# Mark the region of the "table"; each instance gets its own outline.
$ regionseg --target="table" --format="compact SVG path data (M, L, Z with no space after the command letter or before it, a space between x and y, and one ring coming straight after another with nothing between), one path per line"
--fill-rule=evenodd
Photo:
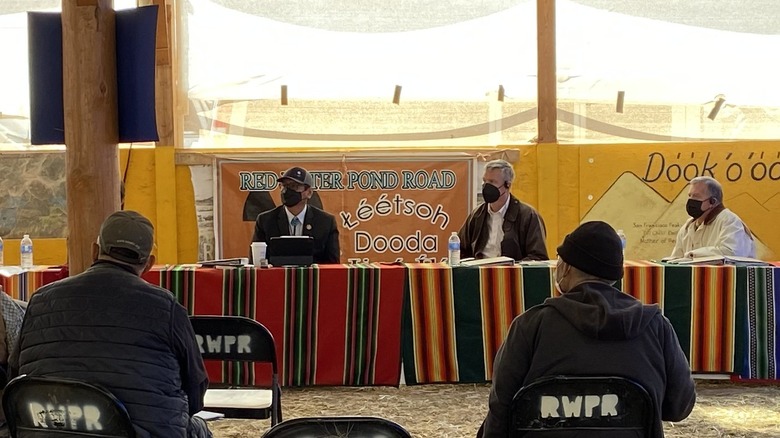
M190 313L196 315L233 315L250 317L264 324L274 335L280 369L280 382L285 386L330 385L399 385L401 364L400 337L405 270L403 266L357 265L324 265L310 268L281 268L259 269L248 267L203 268L191 266L157 267L145 274L144 278L171 291ZM230 361L220 364L207 363L210 379L215 382L254 383L256 374L263 382L261 367L240 367Z
M32 295L39 287L58 280L67 277L68 271L61 266L36 266L31 269L8 277L0 275L0 284L5 292L13 298L25 301L29 300Z
M143 277L173 292L190 314L247 316L265 324L276 338L282 384L286 386L323 385L398 385L402 359L407 384L442 382L483 382L491 380L493 359L514 317L557 293L553 285L554 267L546 265L531 266L451 267L441 264L417 264L395 265L372 264L368 265L324 265L319 267L257 269L249 267L203 268L192 265L156 267ZM673 326L695 373L730 373L745 379L780 380L778 369L780 328L776 318L780 310L780 267L678 266L629 260L619 286L645 303L658 303ZM15 298L27 299L37 287L67 276L67 270L56 267L24 273L12 278L0 277L5 290ZM252 383L261 374L257 368L240 367L233 363L207 365L212 382Z
M493 359L514 316L558 293L554 287L554 267L546 265L526 266L457 267L453 269L441 264L408 264L407 300L404 305L403 340L404 374L407 383L462 382L486 382L492 378ZM780 332L775 316L780 309L780 267L674 266L648 262L626 262L625 275L619 287L646 303L658 303L673 326L695 373L734 373L744 379L778 379L777 361L779 357L777 342Z

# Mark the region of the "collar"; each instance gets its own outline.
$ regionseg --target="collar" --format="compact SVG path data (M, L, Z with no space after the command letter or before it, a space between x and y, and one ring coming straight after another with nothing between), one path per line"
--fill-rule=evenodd
M115 267L120 268L134 275L138 276L137 272L131 267L127 265L109 260L99 259L94 261L91 267L102 265L109 265Z
M297 216L299 220L302 225L304 223L304 219L308 208L308 204L306 204L299 214L296 216L293 215L285 205L284 209L287 217L287 220L288 224L292 222L292 219Z
M713 207L711 213L703 223L704 225L708 225L715 220L715 219L721 212L725 210L725 207L722 202L717 205L718 206Z
M507 211L510 200L512 198L511 193L510 193L502 207L496 212L493 212L489 203L487 206L487 210L490 215L498 214L503 217Z

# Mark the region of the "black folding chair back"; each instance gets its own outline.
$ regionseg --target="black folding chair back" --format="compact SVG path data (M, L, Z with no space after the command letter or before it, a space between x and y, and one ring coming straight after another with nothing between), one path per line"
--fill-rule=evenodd
M646 390L640 385L628 379L620 377L592 377L554 376L540 379L520 389L514 397L512 404L512 437L652 437L655 411L652 399Z
M2 402L11 437L28 438L61 437L72 436L116 438L135 438L135 432L127 410L122 403L107 390L94 384L72 379L28 376L19 376L8 383L4 391Z
M271 365L272 383L270 388L246 387L237 387L225 389L208 388L205 398L205 410L223 413L228 418L240 418L265 419L270 417L272 426L282 421L281 392L278 377L278 368L274 338L268 329L260 323L249 318L238 316L191 316L190 320L196 335L204 360L236 361L254 363L267 363Z
M411 438L410 433L397 423L383 418L358 416L352 417L340 417L307 417L288 420L276 425L265 433L262 438L338 437L343 438Z

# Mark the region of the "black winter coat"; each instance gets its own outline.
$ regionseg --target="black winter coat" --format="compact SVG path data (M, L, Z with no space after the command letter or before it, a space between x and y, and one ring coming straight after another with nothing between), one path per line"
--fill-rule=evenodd
M680 421L688 416L695 404L695 388L689 365L670 322L661 312L657 305L645 305L631 296L603 283L589 282L581 284L559 297L551 298L518 316L511 325L506 339L496 355L489 404L489 412L484 424L484 438L503 438L509 436L509 407L514 394L521 388L542 377L558 375L613 375L628 378L641 384L649 393L654 401L656 421L652 438L663 438L662 421Z
M19 343L18 366L11 364L21 374L81 379L102 385L123 402L128 410L138 437L185 437L190 415L202 409L203 397L208 381L192 327L186 311L168 291L148 283L123 266L109 262L99 261L83 273L42 287L33 295L28 307Z

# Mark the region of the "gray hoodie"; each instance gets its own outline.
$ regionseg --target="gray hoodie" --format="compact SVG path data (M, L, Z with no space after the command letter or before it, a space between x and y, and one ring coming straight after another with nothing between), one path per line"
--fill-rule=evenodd
M602 282L582 283L560 297L549 298L542 304L528 310L513 321L506 339L495 358L492 388L489 401L489 411L484 424L484 437L509 437L511 399L520 388L544 376L563 375L610 375L626 377L641 384L650 394L656 409L656 422L653 437L663 437L662 420L679 421L687 417L695 404L695 389L688 362L670 323L661 313L657 305L644 305L632 297Z

